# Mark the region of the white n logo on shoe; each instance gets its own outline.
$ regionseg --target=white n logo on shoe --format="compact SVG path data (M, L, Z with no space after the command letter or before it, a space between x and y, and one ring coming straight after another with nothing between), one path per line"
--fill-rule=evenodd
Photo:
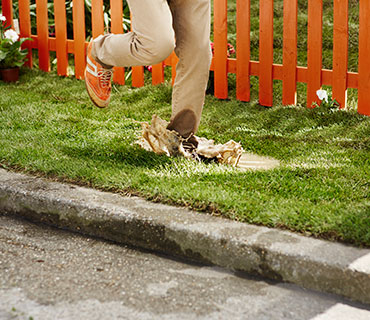
M93 76L97 77L98 75L97 70L97 66L92 62L88 56L87 57L87 62L86 71L93 75Z

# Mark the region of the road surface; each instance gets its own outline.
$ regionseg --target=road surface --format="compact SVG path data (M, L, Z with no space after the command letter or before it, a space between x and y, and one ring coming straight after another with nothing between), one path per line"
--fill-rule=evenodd
M370 307L344 300L339 297L306 290L290 284L273 282L240 274L214 267L189 263L101 240L28 222L17 218L0 214L0 320L21 319L33 320L56 319L87 319L91 320L118 319L235 319L272 320L276 319L323 320L370 320Z

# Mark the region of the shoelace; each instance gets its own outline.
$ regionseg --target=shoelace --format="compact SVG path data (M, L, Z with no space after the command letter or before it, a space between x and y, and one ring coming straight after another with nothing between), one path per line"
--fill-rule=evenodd
M100 82L102 87L108 87L110 84L111 78L113 73L112 70L108 69L104 69L98 72L98 77L100 78Z

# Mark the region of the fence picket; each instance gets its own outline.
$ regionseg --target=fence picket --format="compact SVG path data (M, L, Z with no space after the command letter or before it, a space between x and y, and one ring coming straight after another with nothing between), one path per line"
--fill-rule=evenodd
M144 84L144 70L143 66L133 66L132 69L132 86L135 87L142 87Z
M20 0L19 3L19 17L20 37L23 38L30 38L31 36L31 30L30 9L30 0ZM23 43L22 48L27 48L28 50L27 60L25 64L29 67L32 67L32 50L30 41L27 41Z
M164 82L164 68L163 63L158 63L160 64L153 65L152 68L152 83L153 85L157 85Z
M321 103L316 94L316 91L321 88L322 84L322 76L321 78L322 70L322 27L323 5L322 0L312 0L308 2L308 27L307 50L307 107L312 107L313 102Z
M236 96L238 100L245 101L250 101L250 70L249 66L250 56L250 0L237 0L236 23L237 32L236 37Z
M110 1L111 11L111 31L112 33L119 34L123 33L123 5L122 1L112 0ZM123 85L125 84L125 79L124 68L122 67L114 67L114 71L113 80L116 83Z
M175 81L176 75L176 67L179 60L179 59L175 53L176 52L172 52L172 54L170 55L171 65L172 67L171 71L172 85L173 86Z
M85 53L86 55L85 42L86 38L85 31L85 17L84 4L84 0L73 0L73 23L74 49L75 71L75 77L78 79L84 79L84 72L86 64L86 60Z
M228 81L227 58L227 0L214 0L214 77L215 81L214 86L214 93L216 97L220 99L224 99L228 98Z
M14 25L13 24L13 7L12 0L2 0L2 13L6 18L6 23L5 25L6 27Z
M236 73L237 99L247 102L250 98L250 76L259 76L259 96L260 104L272 107L273 97L273 79L283 80L283 104L296 104L297 81L307 83L307 106L311 107L313 102L320 103L315 92L323 85L332 86L334 98L341 104L341 109L346 106L346 88L358 89L358 113L370 115L370 47L368 39L370 38L370 1L360 1L359 45L359 72L348 72L348 17L349 13L348 0L333 0L334 19L333 36L333 70L322 69L322 46L323 0L308 0L307 67L297 66L297 0L284 0L283 64L273 64L273 0L260 0L259 61L250 61L250 12L251 0L236 0L237 36L237 59L227 57L227 0L214 0L214 56L210 69L215 72L215 96L222 99L228 98L228 73ZM85 67L85 54L86 50L84 0L73 0L73 39L67 39L65 15L65 2L54 0L55 8L55 22L57 36L49 38L47 0L36 0L36 15L37 35L31 35L30 0L19 0L19 21L21 37L31 37L33 41L25 42L22 47L30 49L28 65L32 66L31 48L38 49L40 70L50 71L49 51L56 51L58 60L58 74L66 74L69 53L74 53L76 78L82 79ZM92 34L94 39L104 32L103 0L92 0ZM178 59L174 53L163 62L154 66L152 70L152 84L164 82L164 65L172 66L172 85L176 74L176 66ZM111 0L111 32L122 33L122 0ZM144 85L144 70L142 66L132 67L132 86L139 87ZM1 0L2 12L8 19L8 23L12 23L12 0ZM114 82L124 84L124 69L120 68L115 71Z
M347 103L347 80L348 58L348 0L334 0L334 15L333 38L333 81L332 88L333 98L337 100L340 105L340 108L345 108Z
M92 37L95 38L104 33L104 21L103 4L103 0L91 0L91 4L92 24Z
M358 70L359 68L358 91L358 113L365 115L370 115L370 72L369 74L370 66L370 46L369 42L370 34L370 2L362 0L359 4L360 5L359 20L359 63Z
M297 25L298 9L298 5L296 0L284 0L283 34L283 90L282 103L285 105L295 105L297 102Z
M55 25L56 45L57 67L57 72L59 75L66 76L68 73L68 62L67 39L67 31L66 12L65 3L64 1L54 0L54 7Z
M260 62L259 67L259 103L264 106L272 106L273 98L273 0L264 0L260 2L260 31L259 54L259 58Z
M36 0L37 29L38 48L39 58L39 68L42 70L47 72L50 71L50 61L49 46L48 23L48 17L47 0Z

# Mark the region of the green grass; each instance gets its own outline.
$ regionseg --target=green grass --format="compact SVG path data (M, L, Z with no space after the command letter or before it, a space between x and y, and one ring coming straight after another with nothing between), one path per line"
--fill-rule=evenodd
M166 119L170 117L171 89L169 84L132 89L126 86L115 87L110 107L102 110L92 106L85 91L84 83L75 79L58 77L54 72L48 74L35 70L24 70L19 84L6 84L0 81L0 164L6 168L24 171L107 190L131 194L138 194L149 199L193 208L245 222L287 229L324 238L370 247L370 118L359 115L352 111L331 111L323 108L283 107L266 108L258 105L257 79L252 76L252 95L250 103L242 103L232 98L226 102L207 95L199 135L223 143L230 139L239 140L247 151L276 158L282 162L280 167L270 171L244 172L228 167L215 164L201 164L178 158L169 158L144 151L134 144L140 132L140 125L134 121L149 121L153 112Z
M54 72L47 74L34 70L24 70L19 84L0 83L0 165L6 168L24 171L111 191L140 195L149 199L193 208L245 222L287 229L318 237L370 247L370 118L356 114L357 90L348 90L348 111L328 110L323 108L305 109L305 84L298 84L298 107L281 107L281 81L274 81L274 108L264 108L258 104L258 79L251 76L251 103L243 103L235 100L235 75L229 75L231 100L221 101L207 95L201 125L197 134L223 143L230 139L240 141L246 151L279 159L282 166L271 171L243 172L229 167L212 164L201 164L183 159L158 156L140 149L135 143L141 129L137 121L150 121L153 112L165 119L169 119L171 107L171 88L169 84L153 87L149 85L139 89L126 87L114 87L112 100L108 109L101 110L92 106L85 91L83 82L68 78L58 77ZM350 20L349 71L357 71L358 37L358 0L350 0L349 11ZM307 1L298 0L298 64L305 67L307 58ZM323 67L330 69L332 56L332 1L324 0L323 37ZM283 22L282 17L282 0L274 0L274 63L281 63ZM258 1L251 1L251 58L258 61ZM228 41L235 45L235 0L228 0Z

